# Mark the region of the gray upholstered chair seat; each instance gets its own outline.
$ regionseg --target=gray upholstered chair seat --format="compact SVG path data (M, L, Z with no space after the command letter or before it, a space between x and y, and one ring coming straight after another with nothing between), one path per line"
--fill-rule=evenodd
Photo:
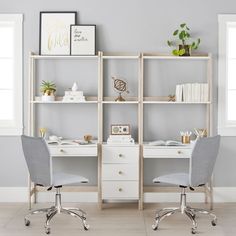
M190 181L189 174L185 173L176 173L172 174L164 175L158 177L154 179L153 180L154 183L162 183L178 185L183 186L188 186L190 185Z
M86 178L82 176L76 175L60 172L61 173L54 173L53 176L53 186L60 186L73 184L78 183L86 183L90 182Z

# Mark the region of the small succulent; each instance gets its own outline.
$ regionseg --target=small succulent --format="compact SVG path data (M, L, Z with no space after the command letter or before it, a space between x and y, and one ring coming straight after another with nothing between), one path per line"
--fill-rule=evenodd
M186 23L179 24L181 25L179 26L181 27L173 32L173 36L174 36L178 38L177 43L176 41L167 41L168 46L172 47L173 45L174 47L180 45L180 47L176 49L175 48L172 52L173 55L180 56L184 55L186 51L186 47L189 47L189 49L193 49L194 50L198 49L199 45L201 41L199 37L197 40L198 41L189 42L190 38L191 40L190 30ZM180 42L179 44L178 42L179 40Z
M56 90L56 84L53 82L49 81L45 81L43 80L41 84L41 88L40 91L44 94L49 96L53 94L54 94L54 93Z

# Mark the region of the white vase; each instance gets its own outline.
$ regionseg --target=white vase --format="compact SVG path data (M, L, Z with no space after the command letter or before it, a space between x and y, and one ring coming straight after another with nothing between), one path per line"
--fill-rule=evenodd
M44 102L48 102L55 101L55 96L53 95L48 96L50 95L42 95L42 101Z
M77 82L74 82L73 86L72 87L72 91L77 91L78 90L78 86Z

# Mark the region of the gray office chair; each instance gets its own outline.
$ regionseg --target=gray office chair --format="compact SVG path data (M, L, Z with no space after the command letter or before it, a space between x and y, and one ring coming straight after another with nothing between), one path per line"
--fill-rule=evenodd
M186 196L185 189L188 187L194 191L193 187L204 186L210 180L218 153L220 141L220 136L206 138L202 138L197 140L193 149L191 157L189 173L176 173L167 175L159 176L152 181L155 183L164 183L178 185L182 189L181 193L180 202L180 207L176 208L164 208L156 212L155 223L156 224L152 225L153 230L157 230L161 221L166 217L171 215L177 212L184 214L191 220L193 225L192 230L192 234L195 234L197 229L197 224L195 220L196 213L201 213L209 215L213 218L211 222L214 227L217 222L217 217L212 213L204 209L200 209L192 208L186 205Z
M55 201L55 205L49 208L40 209L32 211L25 217L25 225L29 227L30 223L29 216L34 214L41 213L46 213L46 217L45 230L46 234L50 234L50 226L49 224L52 218L57 214L63 213L64 214L68 214L72 216L80 218L82 221L83 226L85 230L89 230L89 226L86 222L86 213L80 209L76 208L63 208L61 204L61 195L60 190L63 185L78 183L87 183L88 179L78 175L74 175L65 173L53 173L52 168L52 159L49 152L47 145L44 139L40 138L36 138L23 135L21 137L23 150L25 158L27 164L31 179L36 185L41 186L48 187L48 190L50 190L54 187L56 190Z

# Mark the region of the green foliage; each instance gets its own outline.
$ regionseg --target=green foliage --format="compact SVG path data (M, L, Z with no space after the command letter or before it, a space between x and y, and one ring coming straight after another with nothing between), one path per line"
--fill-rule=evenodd
M185 51L185 49L183 49L177 50L179 49L174 49L172 52L172 54L176 56L180 56L184 55Z
M172 47L170 46L172 46L172 42L168 40L167 42L168 46Z
M56 84L53 82L49 81L45 81L43 80L41 84L41 86L40 91L43 92L44 95L45 93L50 96L52 94L56 91Z
M197 50L201 41L199 37L197 40L198 41L189 42L191 38L190 32L190 28L188 27L186 23L182 23L181 25L180 23L180 28L176 30L173 33L173 37L174 35L177 39L177 43L176 41L169 41L168 39L167 43L169 47L181 45L184 47L185 45L189 45L190 49ZM176 49L172 51L172 54L178 56L184 55L185 51L185 49L180 49L182 50Z

